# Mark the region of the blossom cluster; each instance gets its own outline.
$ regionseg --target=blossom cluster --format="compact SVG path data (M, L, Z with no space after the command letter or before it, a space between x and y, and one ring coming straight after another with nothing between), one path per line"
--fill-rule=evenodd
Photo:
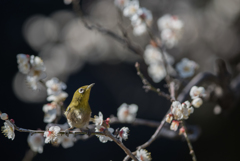
M176 16L171 15L167 14L158 19L157 23L158 27L161 32L161 39L165 45L169 48L171 48L178 44L178 42L180 39L182 35L183 26L184 26L183 22Z
M46 82L45 84L47 88L47 93L48 95L47 100L53 102L46 104L43 106L43 110L45 114L44 118L44 122L49 123L53 122L57 117L61 115L61 107L59 106L62 106L63 102L68 96L68 94L67 93L63 91L67 87L66 84L60 81L59 80L59 79L54 77L54 78L51 79L47 81Z
M17 56L17 60L18 66L20 72L27 75L26 79L28 84L33 90L37 90L38 88L38 82L46 77L46 73L45 72L46 68L41 58L37 56L31 55L22 54L18 54Z
M153 19L151 11L145 8L141 7L140 8L139 1L137 0L114 0L115 4L118 8L122 10L124 16L129 18L131 22L131 24L133 28L133 34L137 36L139 36L145 33L146 33L147 29L151 24Z
M202 87L193 86L191 89L190 94L191 98L193 99L191 103L189 101L185 101L185 102L181 104L179 101L174 101L171 106L171 111L170 113L166 115L166 122L171 123L170 129L176 131L178 128L179 124L181 120L185 120L189 118L189 115L193 113L194 111L194 107L193 109L192 104L195 108L199 108L202 104L203 102L201 98L205 96L205 89Z
M166 75L166 70L164 65L164 61L166 61L168 74L169 73L174 74L175 71L174 70L171 65L173 65L174 61L174 58L166 52L162 53L158 47L158 46L156 43L152 42L152 43L146 46L143 57L147 65L149 65L148 67L148 71L149 75L153 80L153 81L157 83L164 79Z

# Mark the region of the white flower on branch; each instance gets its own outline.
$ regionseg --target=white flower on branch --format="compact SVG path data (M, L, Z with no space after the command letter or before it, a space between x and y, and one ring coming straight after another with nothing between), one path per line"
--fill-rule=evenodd
M195 70L198 66L195 62L190 60L186 58L184 58L180 61L182 62L177 63L176 68L182 78L186 78L190 77L194 75Z
M146 64L150 65L151 64L163 64L163 59L162 54L158 48L158 47L151 44L150 44L146 46L144 53L144 59L146 63ZM170 55L168 53L164 52L164 56L166 60L167 63L171 65L174 63L174 58Z
M164 65L160 64L152 64L148 67L148 71L149 75L155 83L157 83L161 81L161 80L165 78L166 74L166 71Z
M131 0L114 0L114 4L119 8L122 9L127 6L130 1Z
M47 97L47 101L53 101L57 103L62 102L68 97L68 94L67 93L62 91L62 92L57 95L51 95Z
M146 34L147 28L146 24L142 23L134 25L133 26L133 34L136 36L140 36L144 34L145 32Z
M2 113L2 115L0 112L1 119L3 120L7 120L8 119L8 115L6 113Z
M26 79L27 83L33 90L37 90L38 88L38 82L39 80L37 76L32 76L34 77L30 76L27 76Z
M58 80L58 78L55 78L55 77L51 79L46 82L46 85L48 89L47 90L48 95L56 95L60 94L61 91L66 89L66 84Z
M191 113L193 113L194 110L191 106L190 108L190 103L189 101L185 101L185 102L181 104L180 102L176 101L175 100L172 104L172 109L171 111L173 115L175 120L189 119L188 118Z
M117 115L120 122L125 122L132 123L135 119L137 114L138 108L139 107L135 104L132 104L128 105L125 103L124 103L118 108L118 112Z
M174 131L177 131L179 125L179 121L177 121L173 120L171 124L170 129Z
M166 118L166 122L168 123L172 123L171 122L173 119L173 114L167 114Z
M45 123L49 123L53 122L56 118L56 117L60 115L61 110L59 105L57 103L53 102L51 103L46 104L43 106L43 110L45 114L44 117L44 121Z
M41 71L45 71L46 69L45 65L44 65L43 61L40 57L32 55L31 54L30 60L31 66L35 69L33 70Z
M144 149L139 149L141 150L137 150L136 158L140 161L151 161L152 159L151 160L151 155L148 151Z
M164 41L168 48L172 48L173 46L177 45L178 42L182 35L183 22L176 17L177 16L172 16L167 14L158 19L157 23L158 25L159 30L161 30L161 39Z
M180 20L179 20L177 16L174 16L167 14L158 19L157 23L159 30L169 29L176 30L181 30L183 27L183 22Z
M145 8L139 8L136 13L137 14L134 14L131 18L132 25L133 24L137 24L135 25L140 24L148 24L146 25L151 26L152 20L153 19L151 11Z
M51 126L48 131L45 131L44 133L44 137L46 137L45 142L46 143L53 142L51 143L56 143L58 140L58 133L60 132L61 128L58 126Z
M176 101L175 100L172 104L172 111L171 111L174 116L174 119L179 120L183 119L183 117L182 106L180 102Z
M119 132L118 136L116 137L118 137L121 142L122 140L122 139L126 141L128 138L129 128L127 127L122 127Z
M201 98L197 98L193 99L192 103L194 107L199 108L202 104L203 102Z
M67 148L73 147L74 145L75 140L76 142L76 137L75 139L74 135L68 135L70 136L63 135L59 137L59 142L61 143L62 147L66 149Z
M19 71L24 74L25 74L29 73L30 69L30 63L29 65L30 56L25 54L18 54L17 56L17 60Z
M105 143L108 141L112 141L112 139L107 136L101 135L97 135L95 136L99 137L100 142ZM95 128L95 132L103 132L105 129L106 128L100 125L97 125ZM111 133L115 132L114 131L114 129L112 128L107 128L107 130Z
M189 115L194 112L194 111L193 107L190 106L190 102L188 101L184 101L186 102L182 103L182 107L183 119L188 119Z
M205 89L202 87L193 86L190 91L190 95L192 99L200 97L205 97L206 93L205 95Z
M94 121L92 122L94 122L96 126L101 125L102 125L103 121L103 115L100 111L99 113L99 116L94 115L96 116L94 116Z
M43 152L44 138L42 134L38 133L34 134L29 134L28 138L27 140L30 147L32 151L36 152L41 153Z
M139 1L137 0L132 0L132 2L131 0L123 10L123 15L126 17L131 17L136 14L139 8Z
M3 127L2 125L2 133L7 137L9 138L7 139L11 139L14 140L15 136L14 130L14 126L9 120L5 120L4 125Z

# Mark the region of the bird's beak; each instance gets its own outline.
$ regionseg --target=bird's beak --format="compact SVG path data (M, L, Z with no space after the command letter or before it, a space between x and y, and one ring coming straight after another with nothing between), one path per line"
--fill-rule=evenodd
M96 83L94 83L90 84L87 88L87 90L92 88L95 84Z

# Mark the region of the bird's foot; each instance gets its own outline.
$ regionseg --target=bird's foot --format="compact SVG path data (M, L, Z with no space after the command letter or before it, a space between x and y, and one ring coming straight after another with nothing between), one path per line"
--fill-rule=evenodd
M69 133L71 129L72 129L74 128L69 128L65 130L64 133L68 138L69 134Z

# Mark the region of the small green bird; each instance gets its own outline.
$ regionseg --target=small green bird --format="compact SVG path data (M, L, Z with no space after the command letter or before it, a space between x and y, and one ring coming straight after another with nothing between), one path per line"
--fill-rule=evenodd
M75 128L73 127L80 128L87 128L88 125L90 120L91 120L91 109L88 102L90 94L91 88L93 87L94 83L92 83L92 84L80 87L80 88L76 90L74 94L71 102L64 113L67 119L68 123L70 127L68 130Z

